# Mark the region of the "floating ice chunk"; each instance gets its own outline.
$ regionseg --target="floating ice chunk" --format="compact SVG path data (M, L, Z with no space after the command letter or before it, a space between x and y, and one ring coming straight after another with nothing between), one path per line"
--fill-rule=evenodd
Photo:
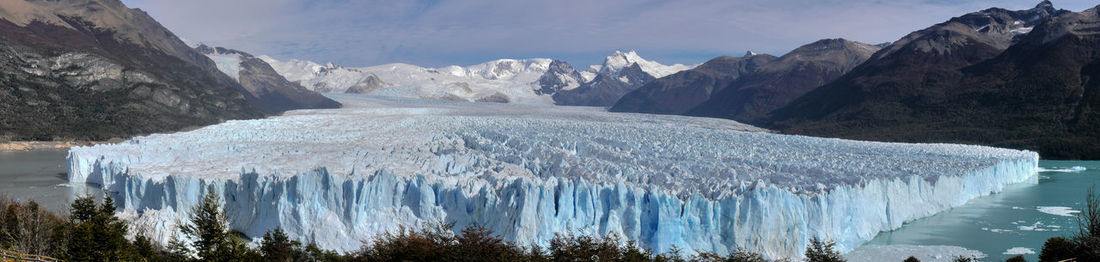
M1072 166L1074 167L1064 168L1055 168L1049 169L1040 167L1038 172L1056 172L1071 173L1075 173L1085 171L1087 170L1087 168L1080 166Z
M1021 231L1047 231L1047 229L1041 227L1043 226L1042 222L1036 222L1032 224L1028 226L1029 225L1021 225L1016 228Z
M844 255L848 262L869 262L892 261L902 261L911 256L925 262L942 262L952 261L959 256L979 259L987 257L987 255L979 251L956 246L932 246L910 245L867 245L858 247Z
M1040 212L1053 215L1062 216L1071 216L1069 217L1075 216L1075 214L1081 212L1077 210L1074 210L1068 207L1058 206L1038 206L1037 209Z
M1018 255L1035 254L1034 250L1030 248L1020 247L1014 247L1007 250L1002 254L1007 255Z

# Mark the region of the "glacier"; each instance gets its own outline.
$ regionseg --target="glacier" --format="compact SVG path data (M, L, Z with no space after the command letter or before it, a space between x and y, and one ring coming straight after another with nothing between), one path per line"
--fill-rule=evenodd
M614 234L661 253L676 248L691 252L711 251L723 254L740 247L772 257L800 257L810 237L834 240L841 251L852 250L880 232L899 228L903 223L959 206L974 198L1001 191L1008 183L1037 183L1038 156L1035 152L967 145L882 143L778 134L724 119L605 112L599 108L435 101L363 95L329 95L346 106L340 109L290 111L283 115L256 120L231 121L186 132L137 137L122 143L71 148L68 157L69 179L74 191L86 190L86 184L98 185L112 193L123 216L155 239L167 241L207 189L222 195L231 228L255 238L278 226L298 240L341 251L353 251L380 234L404 228L416 229L439 223L454 223L457 229L477 223L516 243L546 245L558 233L593 235Z

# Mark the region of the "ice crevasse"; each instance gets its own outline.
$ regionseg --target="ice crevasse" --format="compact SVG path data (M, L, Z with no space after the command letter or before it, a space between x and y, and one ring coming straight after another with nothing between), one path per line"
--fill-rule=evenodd
M506 239L526 245L547 245L556 234L616 235L661 253L675 247L690 252L714 251L723 255L740 247L772 257L799 257L811 237L834 240L841 250L849 250L874 237L877 233L961 205L973 198L1001 191L1006 184L1036 182L1038 155L1034 152L965 145L881 143L773 134L728 120L689 117L607 113L592 108L544 107L437 102L377 97L335 96L346 108L331 110L303 110L261 120L232 121L188 132L138 137L124 143L73 148L68 155L70 181L78 191L87 183L101 185L113 194L122 211L164 241L209 188L222 195L231 227L255 238L278 226L299 240L342 251L354 251L380 233L441 223L454 223L457 229L474 224L487 227Z

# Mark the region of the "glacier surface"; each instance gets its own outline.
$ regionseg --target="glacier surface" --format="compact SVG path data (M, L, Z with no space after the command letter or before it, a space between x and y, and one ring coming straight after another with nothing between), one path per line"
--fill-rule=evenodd
M299 110L261 120L232 121L187 132L143 136L121 143L72 148L68 157L70 182L77 191L87 183L99 184L113 193L122 213L156 238L166 241L176 225L209 188L222 195L232 227L254 238L277 226L296 239L343 251L354 250L380 233L405 228L418 228L438 222L486 226L512 242L546 245L557 233L604 235L615 234L660 252L676 247L684 250L726 253L740 247L775 257L800 257L810 237L835 240L842 251L851 250L883 231L899 228L904 222L929 216L1002 189L1008 183L1036 183L1038 155L1034 152L965 145L880 143L774 134L757 128L722 119L603 112L595 108L483 103L460 103L371 96L332 95L346 107L332 110Z

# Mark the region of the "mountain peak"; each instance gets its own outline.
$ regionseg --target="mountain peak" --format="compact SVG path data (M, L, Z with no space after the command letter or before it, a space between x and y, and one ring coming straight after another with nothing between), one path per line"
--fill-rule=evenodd
M684 70L691 68L682 64L666 65L643 58L633 50L626 52L617 49L612 55L606 57L602 66L593 66L588 70L592 73L596 73L612 75L617 75L619 71L636 63L645 72L657 78L661 77Z
M1034 9L1052 9L1054 8L1052 2L1048 0L1043 0L1039 4L1038 3Z
M749 57L754 56L759 54L750 50L748 50L744 55L744 57Z

